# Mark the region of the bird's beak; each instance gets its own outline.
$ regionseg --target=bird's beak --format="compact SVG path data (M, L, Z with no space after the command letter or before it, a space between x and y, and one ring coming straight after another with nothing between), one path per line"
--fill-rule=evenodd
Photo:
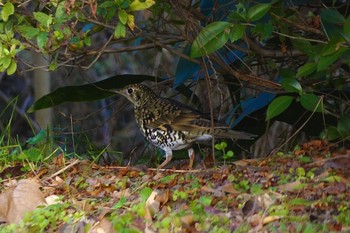
M124 95L124 92L121 90L114 90L115 93L122 95Z

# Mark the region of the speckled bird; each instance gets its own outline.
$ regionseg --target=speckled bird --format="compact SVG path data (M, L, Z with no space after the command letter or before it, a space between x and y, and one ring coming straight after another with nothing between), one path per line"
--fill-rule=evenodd
M212 134L216 138L247 139L252 139L254 135L249 134L232 130L226 126L216 123L212 129L210 119L206 118L202 115L188 107L183 105L176 101L161 97L154 92L148 87L142 84L131 84L116 92L126 97L134 105L135 118L138 126L145 138L154 145L165 151L165 160L158 168L162 168L171 161L174 150L188 149L188 154L190 159L189 168L193 166L194 152L191 146L193 143L207 141L212 139Z

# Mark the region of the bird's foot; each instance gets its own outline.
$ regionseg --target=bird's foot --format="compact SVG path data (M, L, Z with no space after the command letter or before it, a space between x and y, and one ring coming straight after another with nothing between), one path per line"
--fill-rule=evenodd
M195 153L193 149L194 148L189 148L188 150L189 162L188 169L190 170L192 169L195 157Z

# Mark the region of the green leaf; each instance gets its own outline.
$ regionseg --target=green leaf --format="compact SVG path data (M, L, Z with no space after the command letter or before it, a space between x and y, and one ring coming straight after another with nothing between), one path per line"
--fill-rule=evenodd
M311 206L313 203L313 201L308 200L301 198L295 198L297 199L293 199L288 202L289 205L293 206L297 205L297 206L301 205L306 206Z
M10 75L14 74L17 68L17 64L15 60L13 59L12 58L11 63L7 70L7 74Z
M143 188L140 192L140 197L142 201L142 202L146 202L149 197L151 194L153 190L151 188L147 187Z
M350 117L346 116L344 116L340 118L337 125L337 129L339 133L340 133L343 138L344 138L350 135Z
M221 151L223 149L221 145L222 144L215 144L215 148L216 150L220 150Z
M220 144L223 149L227 148L227 143L223 141L223 142L220 143Z
M282 81L282 87L286 90L290 92L295 92L299 94L303 93L302 92L302 88L300 84L296 79L290 78L284 78Z
M243 25L237 24L238 25L233 25L231 29L230 38L230 40L232 43L242 38L243 38L245 32L245 28L247 28Z
M318 232L314 229L314 225L311 223L307 223L305 229L302 231L305 233L313 233Z
M228 158L232 158L234 156L234 152L232 150L228 150L230 151L227 151L226 156Z
M42 12L34 12L33 14L35 19L43 26L47 27L48 28L52 22L52 16L50 15L48 15Z
M348 43L350 40L350 16L348 16L348 18L346 20L343 28L345 36L346 36Z
M340 43L336 41L330 41L325 45L324 45L320 53L321 56L324 56L331 55L338 51L340 46L341 46L341 43Z
M280 114L288 108L292 102L294 98L291 96L279 96L270 103L267 110L266 117L266 121L270 120Z
M316 54L314 51L313 47L309 41L297 39L293 39L291 40L293 47L294 47L298 50L304 53L310 57L311 58L317 55Z
M259 36L259 40L264 40L270 38L272 34L274 27L271 21L267 22L266 24L266 22L262 23L257 23L255 29L254 27L253 32Z
M115 29L114 34L115 38L124 38L126 35L126 26L120 22L119 21Z
M35 28L29 25L21 25L17 27L19 28L18 29L22 34L22 36L28 39L31 39L39 34L40 30L37 28Z
M117 7L117 3L114 1L103 1L102 3L97 6L100 8L104 8L113 7Z
M119 209L124 206L124 205L127 201L127 199L124 195L123 197L121 197L119 201L112 207L113 210L118 209Z
M154 0L146 0L142 1L138 0L134 0L130 5L129 10L132 11L138 11L147 9L156 3L155 2Z
M297 78L304 77L309 75L315 71L316 71L317 67L317 64L315 63L307 63L305 64L298 69L296 76Z
M128 15L126 11L124 10L119 10L118 13L118 17L121 23L124 25L127 23L128 19Z
M199 198L199 202L203 204L204 206L208 206L210 205L212 201L212 197L206 196L202 196Z
M155 77L146 75L134 75L127 74L123 75L117 75L101 81L93 83L77 86L68 86L59 88L48 94L42 97L34 103L28 111L31 112L42 109L48 108L67 102L74 102L93 101L109 97L116 94L114 93L116 92L108 91L109 90L117 88L121 88L127 85L134 83L140 83L147 80L152 81L160 80Z
M45 130L41 130L38 134L33 137L30 138L25 142L31 145L37 145L39 143L45 142L47 137L47 131Z
M239 22L242 21L247 21L247 12L245 7L244 4L240 3L239 2L236 6L236 10L229 14L228 19L231 21Z
M2 20L6 22L8 20L9 16L13 15L14 13L14 5L12 3L8 2L7 3L3 5L1 13L1 16Z
M4 69L10 68L8 67L11 65L12 59L10 56L7 56L2 58L0 63L1 63Z
M28 160L32 162L36 162L42 159L43 158L42 151L37 148L33 147L31 148L30 148L21 152L20 156L19 154L19 159L26 160Z
M334 126L331 126L327 128L325 134L326 132L326 135L327 139L331 141L334 140L338 139L342 136L341 135L338 130L338 128Z
M328 8L321 11L321 17L322 21L323 21L336 24L344 23L345 21L345 19L343 15L336 10Z
M319 101L322 99L318 96L312 93L307 93L309 94L305 94L301 95L300 102L302 106L306 109L310 111L323 112L324 112L324 110L323 103Z
M268 11L270 10L271 6L271 4L257 4L253 6L248 10L248 14L247 14L249 22L250 21L256 21L260 19L265 16Z
M37 42L38 48L42 50L47 43L48 39L47 32L40 32L37 37Z
M164 177L163 176L160 180L161 183L168 183L173 181L177 176L177 174L171 174L173 175L168 175Z
M49 70L52 71L56 70L58 67L57 61L55 60L51 62L49 66Z
M298 177L305 177L306 173L303 167L299 167L296 169L296 173Z
M317 67L317 71L319 71L327 68L341 57L345 52L349 51L349 49L345 48L340 48L339 50L331 55L325 56L320 56L319 63L318 61Z
M230 35L230 27L232 27L232 24L228 22L220 21L216 21L206 26L197 36L191 47L191 57L196 58L201 56L205 56L223 47L228 40Z
M129 5L130 7L132 1L130 0L114 0L119 7L120 8L124 9L129 8Z

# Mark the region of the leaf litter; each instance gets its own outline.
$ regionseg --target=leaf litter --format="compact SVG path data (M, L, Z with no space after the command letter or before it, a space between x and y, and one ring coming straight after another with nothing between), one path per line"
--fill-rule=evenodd
M315 140L303 145L297 150L289 154L279 154L263 159L242 160L215 168L190 171L184 170L172 170L140 169L136 167L102 167L87 161L70 160L65 162L61 156L59 164L50 164L33 173L22 174L21 179L3 179L0 197L0 221L4 223L0 229L0 232L15 232L19 231L36 232L38 228L43 232L214 232L325 232L333 231L347 233L350 229L350 150L332 152L329 144ZM16 169L7 169L17 174Z

